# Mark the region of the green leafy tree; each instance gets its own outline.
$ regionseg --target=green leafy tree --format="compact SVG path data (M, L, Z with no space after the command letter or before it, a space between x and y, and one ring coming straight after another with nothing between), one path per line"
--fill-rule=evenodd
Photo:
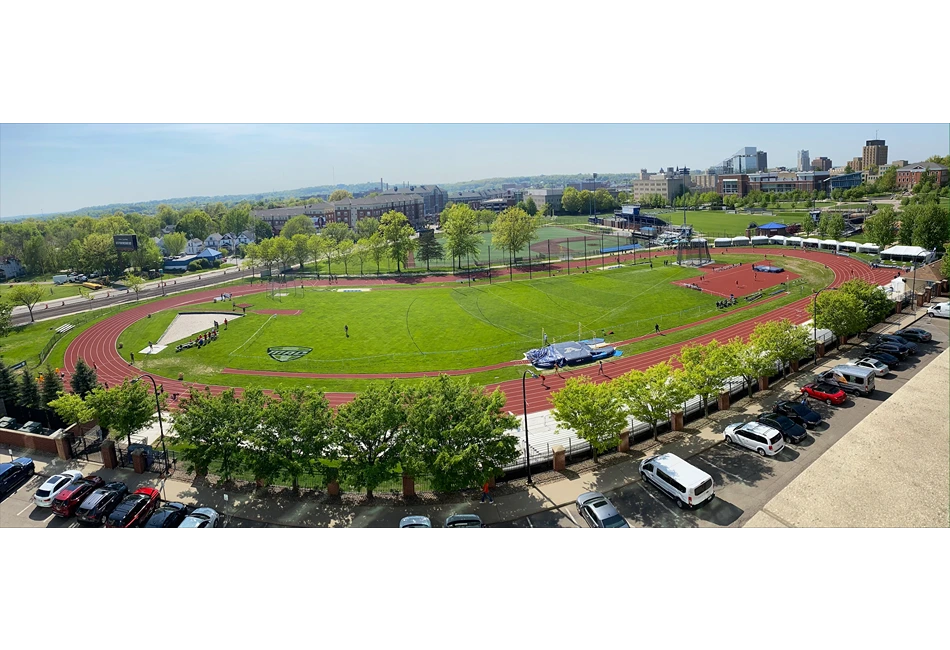
M192 209L180 218L176 226L177 231L185 234L187 239L191 239L195 238L203 240L207 238L213 231L215 227L215 222L208 214L201 210Z
M627 405L630 414L638 420L650 424L654 440L656 440L658 423L669 418L671 413L687 398L686 378L682 370L674 370L667 361L652 366L643 371L633 369L616 380L621 398Z
M332 252L332 242L326 237L322 235L311 235L308 239L308 245L309 251L315 262L315 269L319 278L319 264L320 260L328 249Z
M0 338L6 337L9 334L13 327L12 316L13 305L5 299L0 299Z
M270 242L279 263L278 269L282 271L288 269L294 257L294 245L288 238L279 237L274 239Z
M258 487L263 487L275 481L281 473L283 466L283 455L280 438L277 432L268 426L267 419L268 412L273 404L259 389L248 389L243 395L240 408L235 410L232 415L235 419L232 426L241 440L243 460L240 465L253 474ZM252 419L249 414L257 416Z
M353 195L349 191L342 189L337 189L330 194L328 199L330 202L343 200L346 199L352 199Z
M162 240L164 246L167 254L171 257L175 257L183 253L187 245L187 240L184 234L179 232L173 232L164 236Z
M598 454L619 443L619 437L627 423L620 392L614 382L593 383L586 375L567 379L563 388L552 395L551 400L554 408L551 412L552 417L562 426L573 429L576 434L590 444L593 451L593 458L596 463Z
M0 397L6 405L19 404L19 388L17 383L10 368L0 358Z
M578 214L584 206L584 204L578 191L573 187L566 187L562 195L561 202L561 206L564 211L569 214Z
M700 396L703 404L705 416L709 417L709 398L716 398L723 389L723 383L733 375L729 356L724 351L724 346L714 339L706 344L687 345L680 349L679 360L684 370L684 380L692 393Z
M273 237L274 233L272 228L269 224L262 220L257 218L252 218L251 224L256 240L261 241Z
M852 295L860 302L863 325L859 332L868 330L876 324L885 320L893 311L893 303L888 297L883 287L859 278L855 278L846 282L839 287L836 293L844 293Z
M96 370L91 367L80 357L77 361L73 372L70 378L70 385L73 392L85 399L98 385L97 374Z
M345 222L333 222L326 225L322 230L321 234L334 241L334 243L339 244L346 240L353 241L353 233Z
M118 256L114 246L112 235L94 233L86 237L82 243L83 250L81 258L81 270L86 273L94 271L103 271L113 267L117 264Z
M477 234L478 228L478 214L466 204L452 204L444 209L440 216L441 227L446 236L447 249L453 260L453 271L455 266L455 260L458 260L458 266L461 267L463 257L476 256L483 238Z
M876 184L879 192L886 193L894 192L897 187L896 183L897 167L892 165L880 176Z
M227 390L217 396L211 395L210 390L198 391L192 389L188 396L180 402L180 410L174 421L174 432L182 448L179 455L200 476L205 476L213 465L217 463L217 472L224 481L230 480L240 470L246 457L243 451L243 445L246 435L244 428L250 421L254 427L260 423L263 415L260 411L256 411L236 396L234 389Z
M484 481L501 475L504 467L518 459L518 438L507 432L518 427L518 418L504 412L505 396L499 389L488 395L481 387L472 386L468 380L442 375L425 379L405 392L405 411L404 442L401 463L404 472L414 476L429 474L434 489L449 492L481 485Z
M145 280L131 271L122 279L123 284L130 290L134 292L137 301L138 301L139 295L144 286Z
M371 247L368 239L361 239L357 241L354 250L355 256L359 262L360 268L360 274L362 277L364 265L367 260L371 258Z
M309 236L317 233L310 216L302 214L293 217L288 220L280 232L280 237L287 239L292 239L294 235L301 234Z
M7 292L7 299L14 304L25 306L29 312L31 322L34 322L33 309L38 302L43 299L46 294L44 289L35 283L31 284L19 283Z
M41 234L36 234L27 241L24 246L24 265L28 275L39 275L53 268L53 254L45 238Z
M923 206L919 205L906 205L900 214L900 226L898 232L898 242L900 245L909 246L913 245L913 240L915 221Z
M125 437L131 445L131 435L155 420L156 412L150 392L144 383L125 379L121 385L110 388L96 387L85 399L95 413L99 424L118 437Z
M293 248L293 257L299 264L302 272L306 263L312 257L312 251L310 247L310 236L301 233L293 236L291 240Z
M48 406L50 402L56 399L63 390L63 384L59 375L55 373L51 366L48 362L44 368L42 376L42 388L40 400L40 408L49 410Z
M831 215L827 215L827 223L825 232L830 239L839 240L846 227L844 219L841 214L833 214ZM826 217L822 217L823 221Z
M18 403L25 408L36 409L40 408L41 397L36 379L28 367L23 369L20 376L18 391Z
M882 250L890 246L895 240L897 236L897 216L893 208L889 205L885 205L878 209L876 213L865 220L864 227L865 233L870 241L876 243Z
M538 213L538 208L533 198L529 196L524 202L525 206L525 210L529 216L534 216Z
M852 294L840 291L827 291L820 294L817 299L817 315L815 311L814 304L810 303L805 309L814 319L817 327L830 330L837 336L850 337L863 331L865 323L863 308L861 301Z
M420 260L426 262L426 270L430 271L430 261L442 259L445 253L444 248L435 235L435 232L431 230L426 230L419 236L415 257Z
M82 425L92 420L95 415L94 410L85 402L81 396L75 393L61 393L58 397L47 403L61 419L70 425L76 425L77 429L77 433L82 434Z
M371 217L365 217L358 220L355 225L356 233L359 239L369 239L379 228L379 220Z
M348 276L348 265L353 262L355 257L354 242L350 239L344 239L337 244L337 256L340 262L342 262L344 266L344 274Z
M415 244L413 237L415 233L406 216L400 212L391 210L382 215L380 222L380 232L387 244L389 257L397 262L397 273L401 272L401 268L407 263L409 253L413 251Z
M950 211L934 203L912 207L920 209L914 220L912 241L914 246L919 246L928 250L932 250L943 244L950 235Z
M778 321L768 321L757 324L750 338L750 343L762 350L767 350L767 355L773 362L779 362L782 368L783 376L785 375L785 364L794 361L801 359L807 355L812 347L811 341L805 328L799 326L786 319Z
M509 253L509 272L512 276L512 266L515 254L528 244L540 226L540 218L536 216L530 216L523 210L516 208L507 208L498 215L492 227L493 235L492 242L495 247L505 250Z
M594 191L594 201L597 212L607 212L611 211L617 207L615 200L608 190L601 188Z
M144 270L149 269L156 269L161 267L163 262L163 256L157 244L149 238L144 238L139 241L139 249L129 255L132 266L136 268Z
M372 235L368 241L370 256L375 262L377 269L377 275L380 275L380 268L382 260L386 258L388 248L383 233L378 231Z
M490 231L492 225L497 215L497 213L492 210L486 209L482 209L475 212L477 224L484 226L485 231Z
M751 398L754 384L760 376L770 376L775 370L775 359L774 352L761 348L761 341L752 341L746 342L739 338L734 338L726 344L727 353L730 357L733 371L745 380L747 386L749 399Z
M311 390L294 389L290 391L277 393L281 399L270 402L264 412L262 431L273 437L272 453L279 471L291 478L294 492L299 491L299 480L302 475L313 473L318 459L325 455L330 443L333 427L333 413L323 393Z
M382 483L393 476L399 464L403 446L403 429L405 418L401 394L393 381L381 387L374 385L358 395L350 402L340 407L335 420L335 432L333 444L338 451L340 459L340 474L353 486L366 489L368 498L372 498L374 490ZM386 219L385 214L380 227L385 230Z
M223 234L233 234L238 235L248 229L251 222L251 218L250 205L245 202L229 208L221 220L221 229Z

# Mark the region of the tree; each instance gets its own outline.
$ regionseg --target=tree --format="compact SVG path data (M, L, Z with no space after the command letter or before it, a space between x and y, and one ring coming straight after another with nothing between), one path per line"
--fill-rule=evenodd
M311 390L294 389L288 392L278 392L279 400L270 401L263 413L263 430L275 438L274 452L276 463L280 470L292 479L292 485L295 492L299 490L299 479L302 475L313 472L316 460L322 456L329 445L333 428L333 413L323 393Z
M264 416L255 402L248 404L236 397L234 389L227 390L217 396L211 395L210 390L198 391L192 389L187 397L180 402L180 410L174 422L175 434L183 449L179 454L200 476L207 474L213 463L218 463L218 473L223 480L229 480L240 468L244 460L241 448L245 438L245 427L248 422L257 427Z
M366 489L368 498L372 498L374 489L392 476L399 464L403 443L403 426L405 422L405 413L402 407L402 396L393 381L381 386L373 385L339 408L335 421L335 433L333 443L340 457L340 474L355 487ZM384 214L380 227L385 230L387 218Z
M524 202L525 206L525 210L529 216L534 216L537 214L538 210L537 205L533 198L534 197L529 196Z
M415 233L414 229L409 225L407 217L401 212L391 210L382 215L380 222L380 232L387 244L389 257L397 262L397 273L401 272L401 266L407 263L409 253L414 249L415 243L412 238Z
M293 255L299 264L302 272L305 264L313 254L310 248L310 236L301 233L293 236L291 240L293 248Z
M907 246L913 245L913 237L915 220L922 206L918 205L906 205L900 214L900 224L898 232L898 243Z
M505 396L499 389L487 395L481 387L472 386L467 379L441 375L424 379L421 383L404 391L405 413L404 441L401 463L404 472L414 476L425 473L430 476L434 489L440 491L454 491L481 485L484 481L501 475L504 467L518 459L518 438L507 432L518 427L518 419L503 411Z
M138 301L140 291L144 288L145 281L139 276L130 271L126 275L122 280L123 284L129 289L133 291L136 297L136 301Z
M344 274L348 276L348 264L353 261L355 254L353 241L350 239L344 239L338 243L336 248L338 259L344 264Z
M356 242L354 249L354 256L358 259L360 267L360 275L362 276L365 262L371 257L370 242L366 239L361 239Z
M331 248L331 243L329 239L322 235L311 235L308 239L308 247L311 255L315 262L315 269L319 279L319 265L320 259L327 250Z
M77 361L73 373L70 378L70 385L73 393L77 394L84 399L98 386L97 376L97 372L92 368L80 357Z
M889 205L885 205L878 209L876 213L865 220L864 227L865 232L869 240L875 243L883 250L891 245L895 240L897 236L897 216L893 208Z
M608 212L616 208L616 203L612 195L605 188L600 188L595 191L593 196L597 213L598 212Z
M430 261L444 258L444 249L442 245L436 237L434 231L430 230L426 230L419 236L417 247L416 258L426 263L426 271L430 271Z
M115 250L112 236L108 235L95 233L88 236L82 242L81 268L83 272L100 271L110 268L117 263L118 256Z
M369 239L379 228L379 220L371 217L365 217L357 220L354 228L359 239Z
M512 265L515 254L527 245L540 226L540 217L530 217L524 210L516 208L507 208L499 214L492 227L493 235L492 241L493 245L509 252L509 272L511 278L512 272Z
M250 205L245 202L229 208L221 220L221 229L224 234L229 233L238 235L248 229L251 221Z
M466 204L453 204L446 207L440 215L441 228L445 234L447 248L453 260L453 270L457 259L459 267L463 257L473 256L477 258L477 253L483 238L477 234L479 215Z
M156 269L162 266L163 260L163 256L157 244L149 238L145 238L144 240L140 240L138 250L129 255L133 267L141 269Z
M333 222L326 225L321 232L324 236L330 239L336 244L338 244L345 240L353 240L353 234L347 224L342 222Z
M593 383L587 376L582 375L567 380L563 388L552 395L551 400L554 408L550 413L560 425L573 429L577 435L589 443L593 451L593 460L597 462L597 455L618 444L620 435L627 425L626 416L618 387L612 382Z
M7 294L7 298L13 303L25 306L29 312L31 322L34 322L33 311L36 304L46 295L44 289L35 283L27 285L22 283L15 285Z
M131 445L131 435L152 422L157 415L148 387L142 382L125 379L121 385L110 388L96 387L85 400L94 411L100 425L120 438L125 436Z
M213 230L215 223L208 214L201 210L192 209L180 218L176 226L177 231L185 234L187 239L191 239L196 238L202 240L206 239L210 235Z
M81 425L92 420L94 416L94 411L83 399L80 395L73 393L61 393L58 397L48 402L48 404L63 421L71 425L76 425L78 433L82 434Z
M0 338L5 337L9 334L13 327L12 318L12 313L13 305L4 299L0 299Z
M845 167L844 172L845 174L849 174L853 173L853 170L849 162Z
M346 199L352 199L353 195L349 191L342 189L337 189L330 194L328 199L330 202L343 200Z
M274 233L272 228L269 224L262 220L257 218L253 218L251 223L256 241L264 240L273 237Z
M232 420L231 424L235 439L240 439L242 459L239 461L242 467L252 472L259 488L272 482L280 475L283 463L283 456L279 437L276 431L267 426L267 414L274 403L263 395L261 389L249 389L244 392L240 407L232 410L230 414ZM247 416L254 413L254 419Z
M337 244L334 240L321 234L316 236L319 238L316 240L311 239L312 244L326 260L327 266L327 273L332 274L331 264L333 255L337 252Z
M827 216L827 222L825 232L830 239L836 240L840 238L846 227L843 215L835 213L837 214L828 215L821 217L823 222Z
M53 369L47 361L42 376L42 389L40 399L40 409L49 410L48 406L50 402L56 399L63 390L63 384L59 375L55 373Z
M796 325L787 319L783 319L779 321L768 321L757 324L750 338L750 344L757 347L761 350L767 351L767 355L772 361L781 363L783 377L785 374L785 364L805 357L812 348L812 343L805 328Z
M372 235L368 241L370 255L374 261L377 267L377 275L379 275L381 262L386 257L387 251L387 245L382 232L378 231Z
M685 345L680 351L679 360L684 370L684 380L691 391L700 396L703 404L705 416L709 417L709 399L718 397L723 388L724 382L733 375L729 357L724 351L724 346L715 339L706 344Z
M863 319L863 326L859 332L868 330L876 324L885 320L893 311L893 303L888 297L882 286L857 278L853 278L841 285L836 292L853 295L860 302Z
M895 192L896 186L897 165L892 165L879 177L876 184L879 192L886 193Z
M40 408L40 394L37 382L29 368L25 367L20 376L18 392L18 401L19 405L25 408L33 409Z
M574 187L566 187L562 195L561 202L561 207L566 213L573 214L579 213L584 206L579 193Z
M295 234L303 234L308 236L316 234L316 230L310 217L306 215L302 214L292 217L283 227L280 232L280 236L287 239L291 239Z
M928 250L933 250L944 243L950 234L950 212L934 203L917 206L907 206L920 209L914 221L912 244Z
M294 256L294 245L290 240L282 237L279 237L269 241L273 247L273 251L277 259L280 263L279 268L280 271L286 270Z
M553 217L555 213L555 209L553 203L548 203L546 202L542 209L542 213L544 216Z
M485 231L489 231L497 215L497 213L492 210L486 209L482 209L475 211L477 225L478 224L484 227Z
M0 400L9 405L19 403L19 389L10 369L0 358Z
M820 294L817 299L817 315L812 302L805 309L813 317L817 327L831 330L835 336L841 336L850 337L864 330L865 320L864 313L861 302L855 295L840 291L827 291Z
M41 234L36 234L27 241L24 246L24 261L26 269L28 275L38 275L52 268L52 251L50 250L45 238Z
M682 371L673 369L669 362L661 362L642 371L632 370L617 379L620 396L627 405L630 415L641 421L651 425L654 440L656 440L658 423L669 418L671 412L687 398L685 377Z
M187 244L187 240L184 234L179 232L173 232L164 236L162 240L167 255L171 257L175 257L183 253Z
M731 366L736 374L741 375L747 384L748 396L752 398L753 385L760 376L770 376L775 370L775 357L770 355L769 351L763 349L750 340L748 343L737 337L729 341L726 345L726 352L729 356Z

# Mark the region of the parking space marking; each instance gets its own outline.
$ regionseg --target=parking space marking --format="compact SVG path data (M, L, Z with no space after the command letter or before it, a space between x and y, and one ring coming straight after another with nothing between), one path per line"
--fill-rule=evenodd
M700 455L695 458L710 465L715 468L719 471L740 481L748 485L753 486L753 483L731 472L724 469L718 465L712 462L706 458Z
M641 483L642 490L653 499L665 509L676 517L681 518L680 513L674 510L661 501L662 500L651 492L653 491L649 489L646 485Z
M32 503L28 503L26 507L25 507L19 512L18 512L16 516L18 516L22 515L25 511L33 506L33 504Z
M526 518L529 528L534 528L529 515L529 517L526 517Z
M560 508L557 509L560 511L568 517L572 522L575 526L579 527L579 525L568 510L566 508L563 510Z

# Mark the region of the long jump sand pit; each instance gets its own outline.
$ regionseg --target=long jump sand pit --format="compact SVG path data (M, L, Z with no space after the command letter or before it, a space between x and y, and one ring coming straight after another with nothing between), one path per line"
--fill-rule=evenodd
M178 314L157 342L158 345L167 345L179 340L213 329L216 320L221 326L225 320L232 321L237 320L242 315L230 312L187 312Z

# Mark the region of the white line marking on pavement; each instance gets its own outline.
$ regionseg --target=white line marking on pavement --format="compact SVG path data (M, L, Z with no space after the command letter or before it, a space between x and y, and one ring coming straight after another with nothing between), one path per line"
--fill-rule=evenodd
M527 522L529 527L532 528L534 527L530 519L530 517L526 517Z
M568 516L567 517L571 520L574 525L579 527L579 525L577 522L573 517L567 509L561 511Z
M642 484L642 488L644 492L658 503L665 509L676 517L680 519L680 514L676 511L672 509L660 500L660 498L652 494L652 490L648 489L648 487L644 484Z
M18 516L22 515L25 511L33 506L33 505L34 504L30 503L20 511L17 515Z
M726 470L705 458L700 457L699 460L708 464L715 468L721 472L734 478L748 485L753 485L753 483L733 473Z

